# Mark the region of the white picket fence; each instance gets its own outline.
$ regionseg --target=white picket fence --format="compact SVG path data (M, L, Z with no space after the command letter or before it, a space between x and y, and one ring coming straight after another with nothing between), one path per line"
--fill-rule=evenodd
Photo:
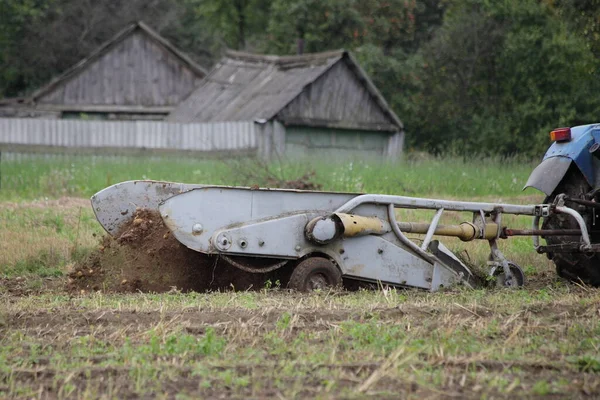
M253 122L229 122L194 124L183 124L154 121L100 121L78 120L0 118L0 151L7 152L39 153L100 154L119 154L142 153L155 154L189 152L194 153L257 153L261 144L261 127Z

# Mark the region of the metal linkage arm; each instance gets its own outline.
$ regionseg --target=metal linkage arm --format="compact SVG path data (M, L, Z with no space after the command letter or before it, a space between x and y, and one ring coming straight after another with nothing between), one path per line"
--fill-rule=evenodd
M386 205L391 204L397 208L422 209L443 209L451 211L464 211L477 212L481 211L490 213L500 210L504 213L518 215L536 215L539 211L540 206L534 205L519 205L456 201L406 197L405 196L383 195L366 194L354 197L335 211L341 213L348 213L358 206L362 204L370 203Z
M586 224L581 215L576 211L568 207L557 207L555 208L557 212L570 215L576 220L580 228L582 238L585 244L589 248L591 248L591 243L588 232Z
M436 213L432 221L421 246L421 250L426 250L428 247L432 239L439 222L440 219L444 210L443 208L440 208ZM394 221L389 221L392 222L396 222Z
M419 256L423 259L432 263L432 264L436 262L436 258L421 248L405 236L400 230L396 221L394 205L389 203L388 208L388 218L392 229L395 234L400 241L406 246L415 252Z

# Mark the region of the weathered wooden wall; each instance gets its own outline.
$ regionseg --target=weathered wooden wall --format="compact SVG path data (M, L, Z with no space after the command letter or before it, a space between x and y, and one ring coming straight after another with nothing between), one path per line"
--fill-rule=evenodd
M26 119L9 118L11 119L0 119L0 151L44 153L75 153L100 154L163 153L232 152L257 153L261 144L259 128L252 122L231 122L196 124L181 124L161 122L129 121L108 122L103 121Z
M389 130L393 122L385 115L365 86L350 69L344 61L337 63L314 82L306 87L303 92L282 110L278 113L277 118L287 123L321 126L328 126L352 129Z
M382 160L386 158L389 139L392 135L388 132L368 132L356 130L294 126L286 128L285 154L293 158L309 156L323 157L330 160L358 158L362 159L369 158Z
M124 40L118 43L77 75L58 85L49 92L38 99L38 104L71 105L132 105L155 106L174 106L184 99L197 86L201 79L161 45L140 31L136 31Z

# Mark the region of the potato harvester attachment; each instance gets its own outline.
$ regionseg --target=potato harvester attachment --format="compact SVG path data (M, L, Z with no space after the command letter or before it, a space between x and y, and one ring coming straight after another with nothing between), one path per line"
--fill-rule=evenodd
M300 290L309 290L342 284L342 279L426 289L433 291L459 283L474 287L482 283L461 260L433 236L457 237L464 241L487 240L490 246L489 273L502 286L517 287L524 284L524 274L517 265L507 260L497 246L498 239L516 235L532 235L537 247L540 235L567 235L580 236L583 250L591 245L585 222L575 209L553 205L520 205L454 201L387 195L341 193L200 185L150 181L128 181L111 186L95 194L91 200L97 219L109 234L117 235L139 207L158 210L165 225L177 240L192 250L209 255L216 255L245 272L265 273L280 269L289 270L288 287ZM538 229L540 219L554 213L568 214L576 220L580 229L550 231ZM429 223L398 222L395 209L415 209L434 210L435 214ZM533 216L533 230L516 230L502 227L502 214ZM456 211L472 213L472 220L458 225L444 226L439 223L444 211ZM411 240L406 234L423 234L418 241ZM264 261L257 264L250 262L257 259Z

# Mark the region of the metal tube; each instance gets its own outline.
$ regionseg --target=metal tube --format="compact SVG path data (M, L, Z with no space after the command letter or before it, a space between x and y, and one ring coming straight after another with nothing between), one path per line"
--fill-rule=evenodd
M435 230L434 234L440 236L449 236L463 238L471 238L475 236L476 232L474 226L469 223L463 225L438 225ZM401 231L407 233L426 234L430 226L429 223L400 222L397 223Z
M507 237L516 236L581 236L581 231L577 229L556 229L552 230L534 229L515 229L503 228L503 236Z
M539 226L540 216L536 216L533 218L532 225L532 230L539 230ZM539 237L538 235L534 235L533 238L533 242L534 248L537 252L537 250L539 246Z
M567 201L571 201L571 202L587 206L595 208L600 208L600 203L592 201L580 199L565 197L564 200Z
M414 252L420 257L424 260L434 264L436 261L435 257L428 253L424 251L418 246L407 238L400 230L396 221L394 205L389 203L388 208L388 216L391 228L399 240L406 246Z
M348 213L361 204L370 203L387 205L390 204L398 208L421 209L438 209L442 208L452 211L464 211L477 212L481 211L490 213L499 210L504 213L519 215L535 215L537 205L520 205L502 204L471 202L441 200L421 198L416 198L401 196L364 194L354 197L345 204L338 208L335 212Z
M426 236L422 243L421 248L422 250L426 250L434 234L442 214L444 210L443 208L439 208L434 216L426 234Z
M435 230L434 235L456 237L463 241L470 241L476 239L490 240L495 238L500 230L497 224L493 223L486 224L486 232L482 235L479 227L469 222L464 222L459 225L438 225ZM408 233L425 234L429 231L430 224L424 223L398 222L398 225L401 231Z
M587 227L585 222L580 214L576 211L570 208L566 207L556 207L555 209L557 212L567 214L571 216L576 220L580 227L581 231L581 236L586 246L591 247L591 242L588 233Z
M367 217L358 215L339 213L335 213L328 218L337 218L343 227L343 233L344 237L349 237L362 236L370 234L376 234L381 235L391 231L389 224L385 221L377 217Z

